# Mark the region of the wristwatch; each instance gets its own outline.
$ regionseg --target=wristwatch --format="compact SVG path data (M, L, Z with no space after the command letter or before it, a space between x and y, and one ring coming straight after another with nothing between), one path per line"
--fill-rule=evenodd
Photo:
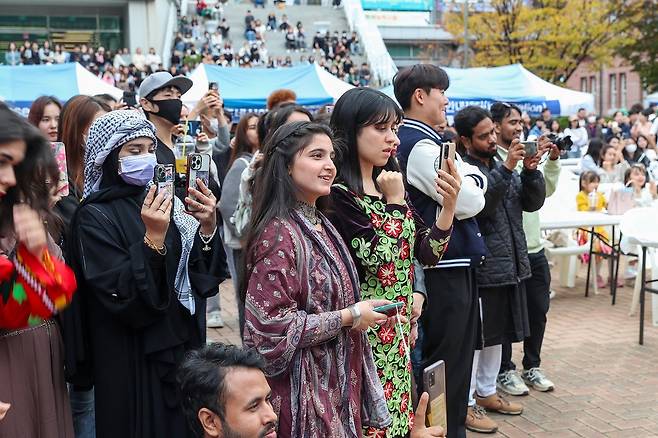
M354 328L360 323L361 315L362 317L361 312L357 304L354 304L348 307L353 319L352 325L352 328Z

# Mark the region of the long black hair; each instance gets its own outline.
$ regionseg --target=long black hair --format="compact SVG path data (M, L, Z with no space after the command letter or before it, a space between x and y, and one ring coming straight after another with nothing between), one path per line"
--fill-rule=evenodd
M265 127L267 131L264 140L261 144L263 144L268 141L268 136L271 136L278 128L287 123L290 116L295 112L304 114L308 117L310 121L314 120L312 113L307 109L300 105L289 102L284 102L274 107L268 114L270 116L266 123Z
M337 179L343 183L351 190L360 196L364 195L361 170L357 144L357 136L361 129L368 126L391 122L398 123L402 120L403 112L393 100L382 92L369 88L354 88L343 94L338 100L332 113L330 125L335 135L337 151L336 157ZM374 169L373 177L374 181L382 170L401 171L396 159L392 154L385 166Z
M45 217L49 217L50 184L56 184L59 177L58 169L49 142L38 129L0 102L0 145L15 141L24 141L26 145L25 155L23 161L14 166L16 185L8 189L6 194L0 201L0 235L7 235L13 228L13 206L19 203L26 203Z
M229 162L229 167L242 155L246 153L251 154L259 148L260 143L254 144L249 140L247 134L249 123L252 118L257 118L257 125L259 121L259 115L252 112L248 112L242 116L236 128L235 143Z
M589 140L588 148L585 155L590 155L594 162L600 167L602 160L602 150L604 145L602 140L596 137Z
M290 170L299 152L309 145L314 135L326 135L333 141L332 130L325 125L312 122L293 122L282 125L271 135L262 149L264 157L255 177L254 184L251 218L246 237L244 263L240 288L242 301L244 301L248 279L250 273L246 266L249 262L249 255L266 225L276 218L285 220L290 219L290 214L295 206L297 198L297 189L290 174Z

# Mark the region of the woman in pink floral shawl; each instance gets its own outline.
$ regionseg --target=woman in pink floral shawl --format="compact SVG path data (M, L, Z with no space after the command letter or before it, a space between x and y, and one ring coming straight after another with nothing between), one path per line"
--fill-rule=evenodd
M374 307L388 302L384 300L360 301L358 276L348 250L335 229L314 205L319 198L329 194L336 173L331 132L326 126L309 122L295 122L279 127L263 150L264 162L255 180L254 199L250 233L247 238L245 256L245 319L244 344L255 348L267 360L266 373L272 392L271 402L279 418L278 437L360 438L363 426L386 427L391 422L365 330L372 326L388 323L386 316L373 311Z

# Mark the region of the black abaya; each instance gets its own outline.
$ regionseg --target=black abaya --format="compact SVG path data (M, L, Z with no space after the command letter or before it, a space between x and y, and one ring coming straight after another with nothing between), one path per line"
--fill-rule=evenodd
M92 194L83 202L74 220L74 240L77 244L78 279L85 294L82 304L88 335L87 346L95 388L97 437L151 438L192 436L183 417L175 387L175 370L187 350L201 346L205 341L205 298L217 294L219 282L226 278L226 264L218 234L213 240L210 251L201 251L203 245L197 233L189 259L189 275L196 306L194 315L178 301L174 287L175 276L181 253L180 235L172 219L165 240L168 252L163 257L143 244L145 228L140 215L144 189L120 184Z

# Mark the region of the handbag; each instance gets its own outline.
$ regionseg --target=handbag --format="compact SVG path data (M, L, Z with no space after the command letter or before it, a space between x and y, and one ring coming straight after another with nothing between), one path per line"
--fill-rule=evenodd
M623 188L616 190L612 191L608 205L607 209L609 214L614 215L622 215L635 206L634 198L632 190L628 188Z

